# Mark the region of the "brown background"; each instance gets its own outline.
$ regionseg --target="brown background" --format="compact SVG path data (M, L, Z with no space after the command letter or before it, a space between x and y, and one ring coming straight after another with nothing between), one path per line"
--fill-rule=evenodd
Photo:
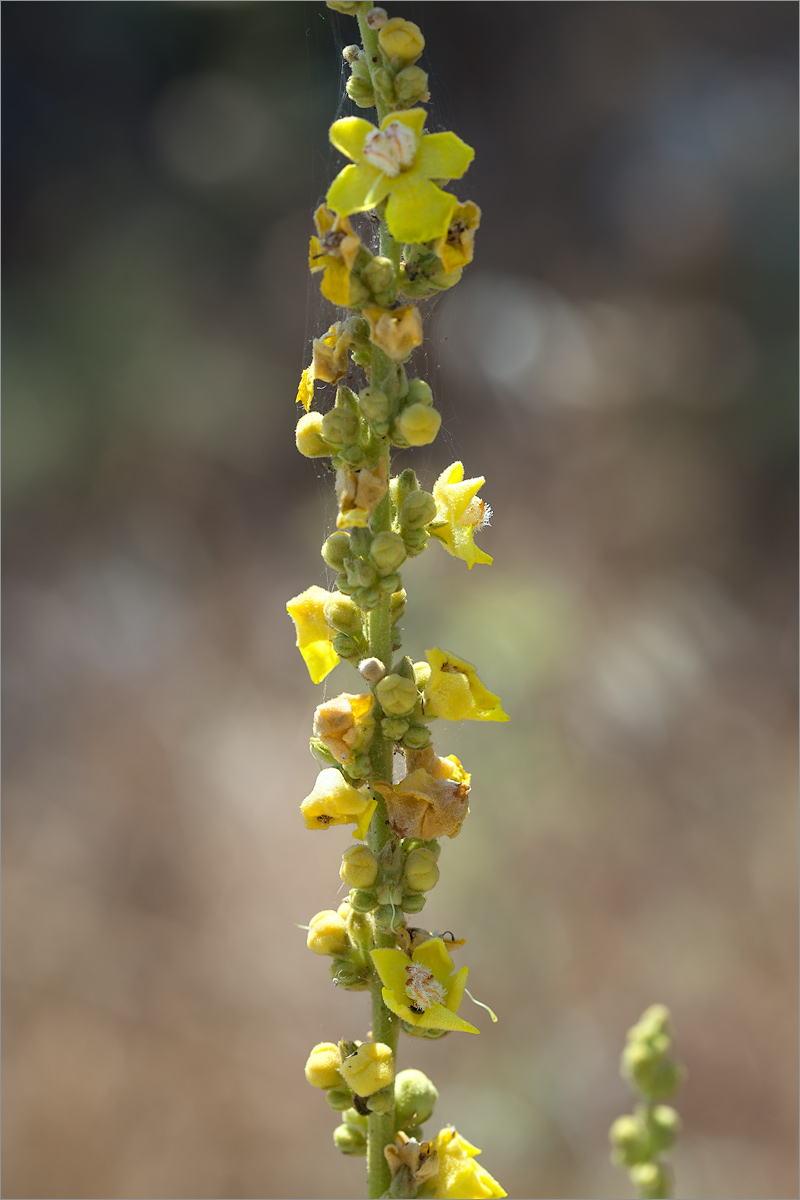
M478 153L460 192L484 208L476 260L458 289L426 311L427 348L418 365L433 384L445 427L434 448L402 456L427 485L455 457L481 475L496 518L480 538L496 565L471 571L435 547L407 568L406 646L414 658L436 644L472 660L513 717L509 725L442 726L438 750L459 753L473 774L473 811L458 840L443 847L442 880L424 912L426 925L467 937L471 989L501 1015L498 1026L472 1008L483 1035L404 1044L403 1064L425 1066L440 1086L439 1120L456 1122L513 1197L616 1197L632 1191L607 1160L606 1127L631 1102L616 1067L625 1030L654 999L670 1005L689 1078L677 1101L686 1125L676 1157L679 1197L797 1196L795 519L797 8L789 3L415 4L391 10L423 24L434 93L431 128L453 127ZM316 690L305 676L283 604L325 574L317 552L334 516L328 479L293 451L294 392L312 337L332 319L304 272L310 212L341 163L325 136L340 107L339 48L354 37L353 21L311 3L5 5L5 677L3 1194L10 1197L345 1197L361 1194L363 1162L341 1159L329 1141L335 1120L301 1076L312 1043L366 1032L366 998L336 992L296 926L338 899L337 862L350 834L308 835L297 812L316 775L306 742L314 703L355 683L346 665Z

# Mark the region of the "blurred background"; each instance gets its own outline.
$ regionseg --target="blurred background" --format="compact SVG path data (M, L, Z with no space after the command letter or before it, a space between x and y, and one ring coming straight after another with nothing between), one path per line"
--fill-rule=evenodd
M441 1090L437 1116L475 1141L511 1197L621 1197L632 1191L607 1159L607 1125L632 1102L616 1065L626 1030L653 1000L669 1004L689 1078L676 1099L686 1127L675 1158L679 1198L797 1196L796 578L797 6L745 3L415 3L389 10L423 25L432 86L431 129L454 128L478 153L458 192L484 209L475 262L458 288L426 309L427 347L416 366L431 380L445 423L435 447L401 456L427 487L454 458L481 475L496 517L478 539L496 564L472 571L437 548L408 565L405 646L414 659L435 644L470 659L513 717L509 725L442 726L436 748L460 755L473 774L472 813L456 843L447 843L423 924L466 937L471 989L501 1015L498 1026L473 1009L483 1036L403 1045L403 1064L427 1068ZM309 836L297 812L317 773L306 744L315 703L354 684L346 664L317 689L306 678L284 601L326 575L317 551L335 516L328 480L294 451L295 390L313 338L333 317L305 272L310 215L342 161L327 145L327 125L344 112L340 48L355 39L356 23L315 3L229 3L11 3L4 8L5 186L3 1028L3 1195L10 1197L350 1197L362 1193L363 1160L339 1157L329 1139L336 1120L301 1072L314 1042L366 1033L367 997L336 992L296 926L339 899L338 861L349 831Z

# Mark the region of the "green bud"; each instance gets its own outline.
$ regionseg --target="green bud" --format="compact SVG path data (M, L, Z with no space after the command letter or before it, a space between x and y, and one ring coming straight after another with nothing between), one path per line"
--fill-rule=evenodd
M412 557L422 552L427 544L429 537L428 533L423 529L412 529L404 532L404 541L408 552Z
M407 395L409 384L407 375L404 368L401 364L395 364L384 378L383 383L384 390L390 399L401 400Z
M380 1114L386 1114L391 1110L393 1103L393 1092L391 1087L375 1092L366 1099L366 1106L372 1112Z
M429 407L433 405L433 396L431 388L427 382L419 378L415 378L409 381L409 386L407 400L407 404L422 404Z
M357 1112L355 1108L351 1108L343 1112L343 1121L352 1127L358 1129L366 1130L368 1127L368 1117Z
M409 723L402 719L394 717L386 717L381 722L381 728L384 736L390 740L395 741L400 740L409 728Z
M435 518L437 510L436 502L432 494L425 491L419 490L410 493L405 500L400 513L400 522L404 530L419 530Z
M360 652L359 648L353 638L346 634L338 633L332 639L331 644L336 653L342 658L348 660L358 656Z
M401 1027L408 1036L436 1040L447 1035L447 1030L441 1030L429 1029L411 1024L401 1020Z
M402 583L401 577L397 572L378 578L377 585L382 595L390 595L397 591Z
M350 539L348 534L343 532L336 532L329 536L321 548L321 554L327 565L336 570L342 571L344 560L350 549Z
M352 1106L352 1094L350 1090L338 1089L331 1089L326 1092L326 1096L330 1107L335 1111L344 1111Z
M372 293L382 293L392 288L395 282L395 274L394 267L390 259L382 256L375 256L364 269L362 273L362 278Z
M417 1126L421 1125L431 1117L438 1097L438 1091L432 1082L422 1071L415 1069L407 1069L398 1073L395 1079L395 1118L397 1127L407 1129L410 1124Z
M374 387L366 387L359 392L359 406L365 418L371 422L384 422L389 420L391 408L389 399L383 391Z
M392 76L387 69L382 67L377 69L373 72L373 82L376 89L385 102L393 107L396 105L396 96Z
M375 926L383 933L396 933L402 925L402 913L399 907L391 905L382 905L375 910L374 915Z
M345 86L347 94L356 105L361 108L373 107L376 103L374 91L370 81L362 78L354 72L347 80Z
M353 1127L347 1124L342 1124L335 1129L333 1133L334 1144L341 1153L352 1156L362 1156L366 1154L366 1136L364 1131Z
M371 768L371 762L367 754L360 754L355 756L352 762L342 765L343 771L352 779L361 779L366 777L370 774Z
M361 611L349 598L334 595L330 600L326 601L323 611L327 624L340 633L354 635L360 635L363 631L362 627L363 619Z
M301 416L296 427L296 445L299 452L306 457L312 458L330 456L332 452L331 447L324 439L323 430L323 419L321 414L317 412L309 412Z
M333 465L337 467L341 466L345 466L351 469L359 469L364 465L366 460L364 449L360 444L350 444L342 447L332 459Z
M387 715L402 717L414 711L419 696L415 683L396 674L391 674L384 677L375 687L375 694L382 708Z
M310 748L312 753L319 763L325 766L334 766L338 768L340 764L336 758L320 739L313 737L310 740Z
M349 582L353 584L358 588L370 587L375 581L375 569L367 562L361 558L356 558L349 556L344 563L344 568Z
M354 599L364 611L370 611L377 607L380 602L380 593L376 587L363 587L356 590L353 594Z
M419 750L423 749L429 745L431 741L430 731L427 725L411 725L409 729L402 739L403 743L408 749Z
M609 1132L609 1139L613 1148L612 1159L617 1165L630 1166L646 1161L651 1157L651 1145L647 1130L639 1119L633 1116L627 1115L615 1120Z
M375 881L378 874L378 858L369 847L361 843L347 848L344 852L340 869L340 877L348 887L358 889L369 889Z
M343 445L356 442L359 436L360 428L357 415L348 408L337 406L332 409L323 416L321 426L322 436L329 442L336 445Z
M628 1038L637 1040L644 1038L648 1039L657 1034L666 1033L670 1018L670 1014L668 1008L662 1004L656 1004L649 1007L628 1033Z
M391 599L391 615L392 623L395 624L404 614L406 603L406 594L405 589L401 588L392 594Z
M406 551L402 537L392 531L385 531L376 535L372 542L370 556L378 571L383 575L396 572L397 568L406 560Z
M401 902L401 907L404 912L414 914L420 912L425 905L427 897L423 894L418 892L409 892L404 895Z
M377 898L374 893L366 890L357 889L350 892L350 905L354 911L364 913L373 911L377 906Z
M681 1120L675 1109L666 1105L658 1105L647 1114L647 1118L651 1140L655 1153L659 1154L667 1151L673 1147L681 1128Z
M658 1200L669 1195L671 1182L668 1168L664 1164L647 1162L632 1167L629 1173L631 1181L637 1189L642 1200Z
M424 101L429 97L428 82L428 76L426 72L417 66L411 66L403 69L395 77L394 84L398 104L402 107L408 107L420 101Z
M356 585L349 582L345 574L340 574L337 578L336 583L336 587L343 595L352 596L357 589Z
M418 848L409 853L406 860L404 879L407 888L416 892L427 892L435 886L439 878L439 870L436 864L436 858L428 849Z
M425 404L418 403L407 406L399 415L394 426L396 440L412 446L422 446L431 444L435 440L441 425L441 415L434 409Z
M380 905L399 907L403 897L403 889L400 884L390 881L386 881L379 886L376 893Z
M390 489L392 501L397 511L401 511L408 496L419 490L419 484L415 472L408 467L398 475L390 480Z
M335 985L350 990L363 990L368 986L369 972L359 968L355 963L345 959L333 959L329 969L331 978Z

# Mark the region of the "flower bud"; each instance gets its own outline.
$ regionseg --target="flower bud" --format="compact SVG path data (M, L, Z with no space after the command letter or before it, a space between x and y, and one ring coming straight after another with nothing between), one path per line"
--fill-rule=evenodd
M332 1043L325 1042L316 1045L311 1052L305 1066L305 1075L308 1082L311 1086L326 1090L333 1088L341 1088L342 1082L339 1072L342 1060L341 1053L338 1046Z
M350 598L334 595L325 604L323 610L327 624L340 633L352 635L361 635L363 631L362 624L363 619L361 611Z
M349 941L344 920L334 910L323 910L312 917L309 926L307 941L308 948L316 954L334 956L340 956L349 950Z
M373 107L375 103L375 95L371 82L353 73L347 80L345 86L347 94L359 108Z
M392 18L381 29L378 36L381 49L388 59L399 59L405 62L412 62L421 56L425 44L425 40L420 29L415 23L399 18Z
M352 1105L352 1094L350 1090L341 1087L327 1091L326 1098L331 1109L335 1111L345 1111Z
M404 409L399 415L395 423L396 436L409 445L418 447L431 444L435 439L441 425L441 416L438 411L424 404L416 403Z
M439 870L436 864L436 858L428 849L418 848L410 852L406 860L404 879L406 887L416 892L427 892L435 886L439 878Z
M321 432L326 441L335 445L344 445L355 443L358 439L360 430L359 421L356 413L345 407L336 406L322 417Z
M370 1112L378 1114L385 1114L392 1110L393 1102L393 1093L391 1088L387 1087L372 1094L366 1102L366 1106Z
M403 912L414 914L420 912L425 905L427 897L424 894L415 892L409 892L403 896L401 903L401 908Z
M393 77L391 73L384 67L379 67L372 73L372 80L376 90L384 101L393 106L396 104L396 98Z
M349 846L344 852L340 869L340 877L347 886L356 889L369 889L376 880L378 873L378 860L373 851L363 844Z
M424 748L430 744L431 738L430 731L427 725L411 725L409 729L403 738L403 745L409 749L419 750Z
M363 559L350 556L345 561L345 569L349 582L353 584L358 588L369 587L375 582L375 571L373 567Z
M388 15L385 9L378 7L373 7L366 13L366 22L369 28L373 30L378 30L385 26L388 20Z
M362 660L358 665L359 672L366 681L370 683L376 683L383 678L386 673L386 668L383 662L379 659L375 657L371 657Z
M409 66L400 71L394 79L394 87L398 103L402 107L408 107L420 101L424 102L429 99L428 76L426 72L417 66Z
M376 895L372 892L364 890L358 889L351 892L350 898L350 902L354 912L363 913L371 912L376 908L378 903Z
M401 577L397 572L378 578L377 584L378 588L382 595L390 595L396 591L401 585Z
M299 452L303 455L310 458L330 456L332 451L330 446L324 441L322 432L323 418L321 414L315 411L306 413L300 418L296 427L296 445Z
M355 44L351 44L344 47L342 51L342 58L352 67L357 63L363 53L359 45Z
M360 0L327 0L327 7L345 14L356 15L361 7Z
M390 740L396 741L402 738L407 731L409 727L408 721L398 718L392 718L386 717L381 722L381 727L383 735Z
M375 694L382 708L386 714L399 717L405 716L413 711L419 698L415 683L396 674L389 674L375 686Z
M361 651L353 638L348 635L339 633L334 636L331 640L331 645L340 658L348 660L358 656Z
M402 537L392 531L385 531L376 535L372 542L370 550L370 558L382 575L393 573L406 560L406 551Z
M368 1117L357 1112L356 1109L351 1107L343 1113L343 1121L352 1128L359 1129L366 1131L368 1127Z
M408 552L411 556L415 556L423 551L429 540L429 535L424 529L404 531L404 541Z
M384 422L388 420L390 415L390 400L382 390L370 386L361 390L358 395L359 405L364 417L371 422Z
M400 910L395 905L380 905L374 912L374 919L376 927L383 933L391 933L396 934L402 923L402 918Z
M386 881L381 884L376 893L380 904L383 906L394 906L395 908L399 906L403 897L403 889L399 883L391 881Z
M421 1125L432 1115L438 1096L437 1088L422 1071L415 1069L406 1069L397 1074L395 1081L395 1115L397 1127L408 1129L408 1125Z
M429 384L421 378L413 378L409 383L407 402L409 404L423 404L429 407L433 405L433 395Z
M658 1105L648 1113L648 1122L650 1137L655 1153L662 1153L672 1148L681 1129L681 1122L678 1114L673 1107L665 1105Z
M348 534L343 532L337 532L330 535L321 548L321 554L327 565L336 570L342 571L345 557L349 556L350 548L350 538Z
M337 1126L333 1133L334 1144L341 1153L352 1156L366 1155L366 1137L364 1131L346 1124Z
M435 518L437 510L436 502L432 494L425 491L420 490L409 493L402 506L400 517L400 522L404 530L419 530Z
M342 1060L340 1071L343 1079L356 1095L367 1097L393 1083L395 1070L393 1055L390 1047L380 1042L376 1043L367 1042L358 1047L354 1052L345 1056Z
M619 1165L630 1166L649 1160L651 1154L650 1140L646 1128L637 1117L627 1115L616 1119L609 1130L609 1139L613 1148L612 1160Z
M349 990L364 990L369 987L370 977L370 972L364 965L360 966L348 960L342 959L334 959L330 966L329 970L332 981L336 986Z
M629 1173L631 1181L637 1189L642 1200L659 1200L659 1198L669 1194L670 1184L670 1174L665 1165L658 1163L647 1162L632 1167Z
M372 293L382 293L391 289L395 282L395 271L391 260L383 256L378 255L373 258L360 274L363 280Z
M395 624L404 614L406 603L406 594L405 589L401 588L391 594L391 613L392 623Z

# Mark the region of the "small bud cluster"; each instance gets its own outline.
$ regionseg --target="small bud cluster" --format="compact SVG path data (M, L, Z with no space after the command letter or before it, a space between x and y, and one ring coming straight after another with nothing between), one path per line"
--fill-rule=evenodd
M641 1200L661 1200L671 1195L672 1177L670 1166L660 1157L673 1148L680 1129L680 1119L674 1108L661 1102L671 1096L684 1075L682 1068L669 1057L672 1041L668 1026L669 1012L662 1004L650 1007L629 1031L621 1060L621 1073L641 1098L632 1115L619 1117L611 1127L609 1136L612 1147L612 1162L626 1168Z
M352 70L346 85L346 91L351 100L360 108L376 107L376 99L393 110L403 110L429 99L428 76L416 63L423 51L425 43L421 30L412 22L397 18L390 19L384 8L374 7L367 12L365 20L369 29L378 33L377 42L380 60L371 67L365 51L357 46L347 46L342 55Z

